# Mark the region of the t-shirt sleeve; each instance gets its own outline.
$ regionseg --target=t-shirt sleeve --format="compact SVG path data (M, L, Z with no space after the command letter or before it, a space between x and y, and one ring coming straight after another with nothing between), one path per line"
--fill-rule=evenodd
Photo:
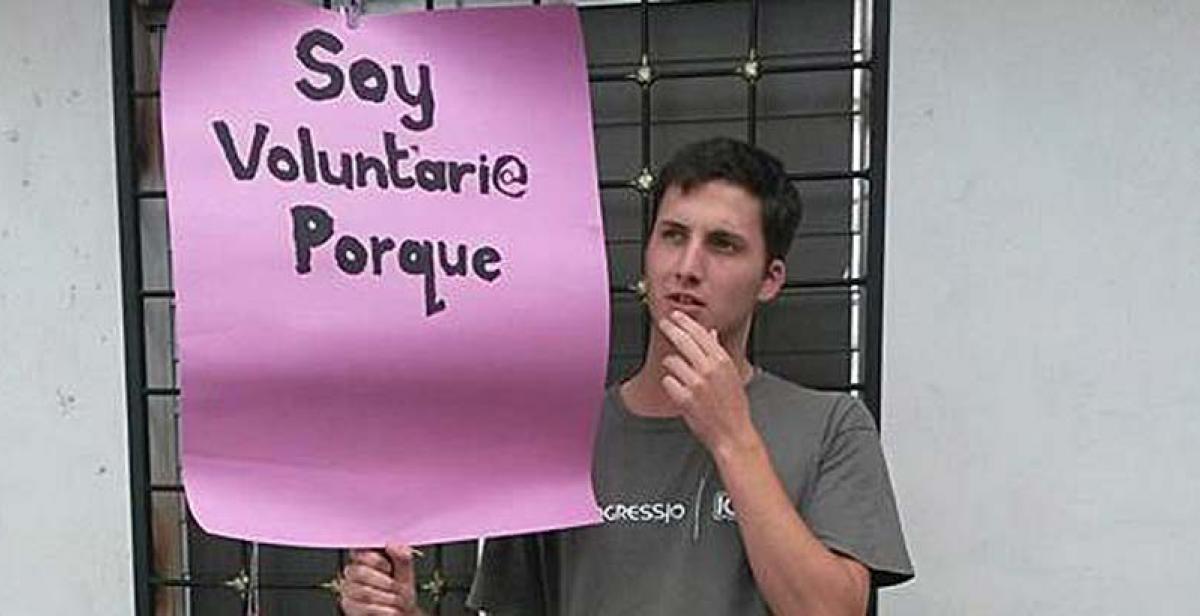
M542 616L546 615L546 557L544 543L539 535L519 535L485 540L481 561L475 574L466 602L467 607L477 610L484 610L491 616L523 615Z
M818 476L811 497L801 512L815 536L831 549L855 559L870 569L873 586L880 587L902 583L912 578L914 573L904 540L892 485L875 423L867 408L855 398L847 395L836 404L823 444Z

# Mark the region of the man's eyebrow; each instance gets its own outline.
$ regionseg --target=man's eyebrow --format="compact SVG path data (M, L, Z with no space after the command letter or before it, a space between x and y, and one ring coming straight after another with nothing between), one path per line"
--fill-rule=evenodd
M665 218L660 218L660 224L673 227L684 229L689 228L685 224L679 221L671 219Z
M737 233L731 231L718 229L713 231L709 235L709 237L743 245L747 243L747 239L743 236Z

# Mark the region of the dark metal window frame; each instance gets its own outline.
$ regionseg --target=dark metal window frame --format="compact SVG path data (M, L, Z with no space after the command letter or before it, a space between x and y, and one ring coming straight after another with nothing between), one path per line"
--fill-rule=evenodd
M759 0L750 0L750 57L732 61L726 67L689 70L655 67L646 60L650 55L650 13L655 3L641 0L641 67L589 67L589 82L635 82L641 86L640 159L642 174L633 178L603 178L600 189L626 189L640 191L644 231L649 227L648 175L651 164L651 86L660 80L739 75L746 79L748 142L757 142L757 76L774 73L803 73L863 69L868 76L868 157L865 170L807 172L790 174L794 181L863 180L869 188L866 224L865 277L789 282L786 289L865 289L860 385L851 384L879 420L881 376L886 147L890 0L872 0L870 16L870 52L864 60L819 60L776 64L753 55L758 41ZM180 486L151 486L148 420L149 397L179 395L176 388L149 388L146 378L145 301L174 297L170 289L144 289L141 252L140 206L145 200L166 198L165 190L139 190L135 157L136 127L134 121L135 98L156 97L158 92L135 92L132 19L135 0L110 0L117 174L128 429L130 461L135 605L138 616L152 616L155 587L232 588L248 600L248 583L256 590L330 589L325 585L265 585L245 579L218 581L156 578L151 567L151 494L180 490ZM442 554L437 549L433 592L443 593L445 581L436 575ZM613 297L632 295L632 289L613 287ZM756 75L746 74L747 61L755 63ZM582 11L601 10L607 7L580 7ZM426 9L434 8L434 0L426 0ZM870 613L875 612L873 593Z

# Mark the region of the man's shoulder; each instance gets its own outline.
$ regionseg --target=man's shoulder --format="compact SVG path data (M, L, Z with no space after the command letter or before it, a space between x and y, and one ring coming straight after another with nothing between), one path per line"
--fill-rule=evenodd
M814 412L831 412L834 408L847 403L852 397L844 392L823 390L813 388L799 384L777 374L763 370L751 384L749 391L752 395L767 402Z
M811 429L819 429L823 432L842 424L863 407L858 400L846 392L821 390L799 384L771 372L763 371L752 384L748 391L755 411L774 421L783 421L790 424L803 423Z

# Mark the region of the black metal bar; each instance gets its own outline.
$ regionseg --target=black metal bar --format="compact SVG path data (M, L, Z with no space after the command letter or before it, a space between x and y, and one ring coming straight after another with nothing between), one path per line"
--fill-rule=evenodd
M228 590L232 592L239 592L228 584L228 580L214 579L178 578L168 578L152 577L149 582L150 586L159 587L182 588L212 590ZM300 583L262 583L254 584L251 588L261 591L313 591L330 592L325 581L306 584ZM447 581L444 588L446 593L455 592L466 592L470 590L470 585Z
M788 174L788 179L799 182L861 179L866 180L870 178L867 171L847 170L849 171L822 171L796 172ZM632 179L609 179L600 179L599 186L600 190L619 189L626 189L637 190L636 178ZM166 190L145 190L137 192L137 199L162 199L167 197ZM163 291L156 291L151 293L163 293Z
M785 282L782 287L782 291L811 290L851 290L855 287L861 287L866 282L866 278L843 278L841 279L827 279L823 280L817 279ZM610 286L610 293L615 296L623 296L636 295L637 291L630 287Z
M758 34L758 29L760 13L760 5L759 0L751 0L750 13L750 19L748 27L748 43L749 49L754 50L757 56L757 52L759 39Z
M635 5L640 4L642 0L629 0L626 2L616 2L584 7L584 10L600 12L599 11L618 9L627 9ZM688 0L688 4L723 4L738 3L745 0ZM669 5L670 3L663 2L662 5Z
M252 555L253 543L243 541L240 543L241 551L242 566L241 571L244 572L252 579L257 576L248 572L256 565ZM239 591L239 597L242 602L241 612L245 614L255 614L255 610L248 609L253 603L253 590L248 585L245 590Z
M837 180L870 180L868 171L851 170L849 171L825 171L795 172L787 174L788 179L793 181L804 182L830 181Z
M656 71L655 76L656 80L667 80L701 78L724 77L734 77L738 76L738 65L727 67L720 67L698 68L688 69L684 68L676 69L664 68Z
M234 589L229 587L226 581L220 580L199 580L179 578L173 578L171 579L155 577L150 579L149 584L154 587L184 588L193 589L199 589L228 590L235 593Z
M843 180L869 180L869 171L849 171L823 171L795 172L787 174L788 179L794 182L817 182ZM600 190L621 189L637 190L636 179L601 179L600 184Z
M440 576L440 572L443 570L444 560L443 548L439 545L434 548L434 556L435 560L434 567L434 574ZM443 598L443 593L439 592L434 596L434 608L438 616L441 616L442 612Z
M874 417L878 428L882 428L881 382L882 378L883 294L885 202L886 162L890 16L890 0L871 0L870 7L871 28L870 35L869 108L869 207L867 225L867 290L865 336L865 352L860 355L862 370L860 377L864 385L862 399ZM872 588L869 595L868 616L877 616L878 596L877 589Z
M638 0L640 23L640 49L641 53L640 58L648 58L650 53L649 16L649 4L648 0Z
M132 8L129 0L109 0L109 10L112 58L115 147L123 315L125 370L131 506L134 608L137 616L151 616L153 607L153 596L148 581L151 576L151 523L150 472L147 404L142 392L146 378L142 303L140 295L142 280L140 229L136 198L135 133L133 128L134 108L134 67L132 53Z
M819 279L800 281L790 281L784 284L783 290L806 288L847 287L862 286L868 277L855 278ZM145 388L146 395L174 395L178 393L178 388ZM174 291L157 290L144 292L144 297L174 297ZM853 235L853 232L829 232L825 233L806 234L810 236L836 236ZM623 292L634 293L632 289L616 287L611 290L615 292ZM633 240L613 240L608 243L633 243Z
M853 110L819 110L821 111L798 112L771 114L755 114L755 120L760 121L774 121L837 118L853 118L862 114ZM711 115L709 116L699 116L655 119L651 121L652 126L698 124L729 122L740 122L745 120L744 116L724 115ZM593 122L593 128L612 128L640 126L640 122L632 120L599 120Z
M788 74L861 70L870 70L872 65L868 62L849 60L829 60L817 62L804 62L792 64L777 64L773 62L766 62L761 68L761 74Z
M747 28L747 52L743 67L742 75L746 82L746 141L752 145L757 145L757 126L759 119L757 104L757 81L759 76L758 43L758 27L760 7L758 0L751 0ZM749 344L746 350L747 360L752 363L756 363L763 354L757 343L757 326L756 319L752 319L750 325Z
M824 50L813 50L793 51L774 53L762 53L758 56L760 60L772 62L794 60L829 59L839 58L846 62L853 62L856 54L862 53L862 49L828 49ZM738 63L745 59L739 56L717 55L688 58L662 58L654 60L657 66L683 65L704 65L718 63ZM635 70L639 64L627 61L609 61L607 62L590 62L586 65L589 71L603 71L607 69L619 69L627 72ZM591 6L584 9L591 10Z
M867 281L866 277L854 278L818 279L791 281L785 282L782 288L785 291L807 289L847 289L864 285Z
M794 236L796 239L813 238L826 238L830 237L849 238L862 235L860 231L846 230L832 230L830 231L807 231L799 232Z
M642 175L651 168L652 128L651 120L652 104L652 96L651 89L653 80L641 84L640 94L641 126L640 158ZM651 193L635 182L633 186L640 189L639 203L642 220L641 226L643 245L649 242L651 236L653 223L653 212L657 204L651 203ZM650 39L650 21L648 0L640 0L640 58L642 66L649 66L651 50ZM647 311L642 310L638 315L644 339L648 340L652 324ZM645 273L645 250L639 252L639 278Z
M860 352L860 349L848 347L840 348L795 349L759 349L755 352L761 356L775 357L802 356L841 355L851 355Z
M886 0L874 0L872 5L871 54L869 61L875 69L870 72L869 111L869 141L870 147L868 177L870 189L867 225L867 244L865 350L863 362L864 401L879 422L881 415L881 390L883 293L885 204L884 200L887 124L887 90L890 1Z
M609 179L601 179L599 186L601 190L624 189L637 190L636 184L631 180Z
M335 580L340 580L342 578L342 574L347 564L347 560L348 554L346 550L340 550L336 550L337 565L334 573L331 577ZM340 615L344 613L339 604L335 609L336 613Z
M753 145L757 145L757 124L759 120L757 106L757 72L754 76L746 75L747 83L747 142ZM760 9L758 0L752 0L749 9L750 14L748 28L748 56L745 62L758 62L758 22Z
M742 60L737 56L718 56L714 55L691 58L657 59L654 63L659 66L725 63L733 63ZM607 62L587 62L587 70L592 71L602 71L616 69L627 71L632 71L637 69L639 65L628 61L611 61ZM786 54L782 57L803 57L798 55Z
M803 50L764 54L761 55L761 59L770 61L803 58L850 58L852 61L855 56L864 50L857 48L845 49L839 48L837 49L817 49Z
M652 101L650 88L654 82L650 81L642 84L640 95L641 129L640 154L641 168L644 170L649 168L651 164L652 128L651 121ZM641 55L643 66L648 66L650 54L649 27L649 7L648 0L641 0Z
M852 384L838 385L815 385L810 387L819 391L836 392L846 393L855 392L861 392L863 388L862 384L856 383L850 383Z
M791 66L783 66L764 64L758 65L758 74L768 74L813 73L822 72L864 70L869 67L863 62L827 61L829 62L814 62ZM737 76L739 66L728 68L723 66L708 68L693 68L689 71L684 68L667 68L655 74L657 79L693 79L699 77L730 77Z
M756 349L756 355L770 357L807 356L836 355L842 355L858 353L861 350L852 348L833 348L829 349ZM620 360L640 358L644 355L642 352L612 352L611 358Z
M847 60L828 60L816 62L803 62L788 64L776 64L765 60L759 67L760 75L781 74L796 74L838 71L871 70L872 66L870 62ZM741 64L734 63L727 67L711 67L691 69L681 68L676 69L664 68L655 72L655 80L667 80L720 77L736 77ZM628 70L601 69L603 70L589 70L589 82L596 83L629 81L635 79Z

